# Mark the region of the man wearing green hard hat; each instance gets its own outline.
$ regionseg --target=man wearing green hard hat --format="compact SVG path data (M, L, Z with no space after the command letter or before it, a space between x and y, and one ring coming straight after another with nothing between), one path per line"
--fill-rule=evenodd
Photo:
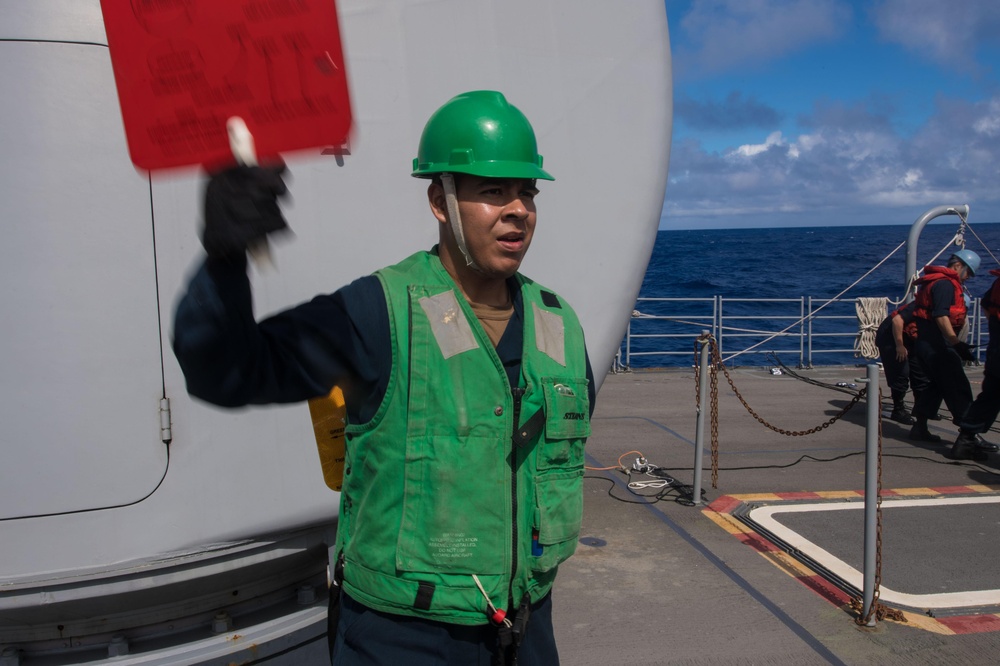
M429 180L426 197L439 229L439 243L322 297L255 322L246 270L246 247L285 225L276 199L285 191L278 171L243 166L213 176L206 189L204 243L208 256L181 299L175 317L173 346L193 396L224 406L312 400L342 386L347 407L347 448L336 545L330 635L334 664L557 664L551 613L551 590L559 564L574 552L581 524L585 440L589 436L594 386L580 323L565 299L517 272L535 232L537 180L554 180L543 168L528 119L498 91L474 91L453 97L430 117L422 134L411 175Z

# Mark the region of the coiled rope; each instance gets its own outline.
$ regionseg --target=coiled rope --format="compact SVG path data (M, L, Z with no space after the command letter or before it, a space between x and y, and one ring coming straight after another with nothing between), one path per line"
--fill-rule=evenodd
M889 299L885 297L859 297L856 301L856 310L859 326L859 333L854 343L855 355L859 355L866 359L876 359L880 354L875 339L878 328L887 315Z

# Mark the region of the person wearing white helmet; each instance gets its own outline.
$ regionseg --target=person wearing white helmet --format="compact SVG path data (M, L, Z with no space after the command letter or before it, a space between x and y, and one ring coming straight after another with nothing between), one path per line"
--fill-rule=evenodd
M960 432L948 456L957 460L969 459L984 460L992 447L984 447L980 434L986 432L993 424L1000 413L1000 270L994 269L988 272L996 278L981 300L982 309L987 315L989 330L989 342L987 347L982 386L979 394L959 423Z
M909 436L913 441L940 442L941 437L930 432L926 421L937 412L943 399L952 415L952 421L957 425L973 402L972 389L964 370L964 362L975 360L968 345L958 335L966 324L967 310L963 284L975 275L980 265L980 257L971 250L962 249L951 255L946 266L925 266L923 278L918 279L914 310L916 325L916 339L914 350L930 380L930 386L921 393L913 409L914 423ZM998 447L981 442L980 447L985 451L996 451Z

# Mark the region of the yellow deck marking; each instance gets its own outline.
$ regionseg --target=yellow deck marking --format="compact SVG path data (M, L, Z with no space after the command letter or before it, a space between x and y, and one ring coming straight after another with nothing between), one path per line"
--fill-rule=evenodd
M982 493L981 497L964 497L945 494L928 487L896 489L884 492L883 509L889 501L896 506L914 506L925 502L945 505L991 503L1000 502L1000 497L985 497L990 494L1000 495L1000 485L970 484L964 487L971 493ZM824 511L857 508L858 503L863 504L863 494L858 491L820 491L815 493L821 500L803 503L802 497L784 497L779 493L752 493L726 496L739 502L795 503L797 511ZM926 595L914 595L900 594L883 587L880 600L891 605L892 598L897 598L906 605L920 607L937 596L947 606L958 602L958 597L964 597L970 606L980 603L996 603L993 597L1000 594L1000 590L987 590L969 593ZM817 573L783 550L758 551L763 557L783 571L796 578L810 578ZM706 507L702 513L727 532L735 536L743 534L758 534L753 528L733 517L730 512L720 513ZM903 610L909 626L942 635L956 635L954 631L937 619L918 612ZM823 564L836 575L860 590L860 585L845 571L837 574L838 566ZM840 500L844 499L857 500L838 507L817 505L826 500ZM751 510L767 514L787 512L790 508L777 508L773 506ZM776 524L767 516L770 531L789 531ZM795 547L801 551L805 542L802 538L794 535ZM820 554L827 552L815 545ZM782 540L788 542L787 535L782 535ZM756 516L754 522L762 522ZM801 493L786 493L793 496Z

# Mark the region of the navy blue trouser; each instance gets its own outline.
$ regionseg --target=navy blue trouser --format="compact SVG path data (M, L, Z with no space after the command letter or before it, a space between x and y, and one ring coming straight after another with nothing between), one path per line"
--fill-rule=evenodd
M957 426L973 402L973 395L970 383L965 373L963 362L954 350L942 345L933 345L918 337L915 347L916 354L930 378L931 382L927 390L923 391L914 406L913 413L914 417L927 419L937 413L943 399L952 415L952 420Z
M334 666L397 666L401 664L408 666L478 665L489 666L494 663L499 650L496 626L488 625L465 626L381 612L369 608L342 593L340 618L337 630ZM518 666L556 666L559 662L552 625L551 594L531 606L531 614L517 657Z
M981 391L972 404L959 424L961 430L973 433L986 433L1000 414L1000 346L994 346L987 349L987 354Z
M887 383L889 387L894 407L902 404L907 390L912 388L915 402L930 383L930 381L923 370L920 360L914 355L912 344L907 347L909 357L901 362L896 359L895 342L890 339L888 343L878 345Z

